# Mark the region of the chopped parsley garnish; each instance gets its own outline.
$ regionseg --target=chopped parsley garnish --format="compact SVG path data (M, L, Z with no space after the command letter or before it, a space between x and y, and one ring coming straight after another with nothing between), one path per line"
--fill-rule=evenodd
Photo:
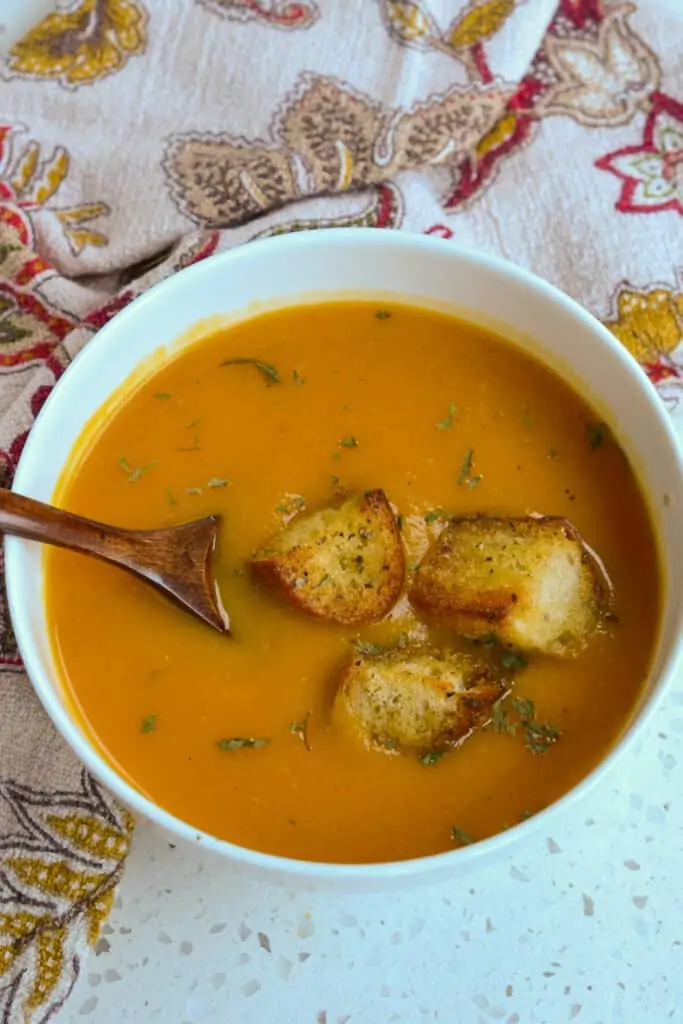
M549 450L548 454L548 458L552 459L556 459L558 456L557 450L553 447L552 446Z
M428 752L418 758L420 764L427 766L431 766L436 764L447 754L447 750L442 749Z
M301 376L295 368L292 373L293 383L297 385L302 385L306 383L305 379Z
M548 723L528 722L525 726L525 737L527 749L536 754L545 754L555 744L562 734L558 728Z
M436 424L436 428L441 431L450 430L453 426L454 418L457 413L457 408L455 404L451 403L448 409L448 415L442 420Z
M561 730L555 726L548 723L541 723L536 720L536 710L535 703L527 698L514 698L505 705L503 699L494 704L490 724L494 731L500 733L506 733L512 736L516 736L518 727L523 730L525 745L533 754L545 754L550 748L562 735Z
M234 737L232 738L225 738L217 741L217 746L221 752L235 751L241 749L260 749L266 746L270 743L270 739L260 739L251 737L247 738L243 737Z
M168 400L172 398L172 395L169 393L156 393L152 396L158 400Z
M450 835L452 841L462 846L471 844L473 840L470 834L457 826L452 826Z
M120 466L128 476L128 483L136 483L142 476L155 468L158 464L158 460L153 460L148 466L132 468L125 457L123 457L118 460Z
M403 515L399 514L396 518L396 522L397 528L399 532L402 532L403 527L404 519Z
M308 711L303 720L299 722L294 720L290 723L289 732L297 736L304 743L306 750L310 752L311 748L308 737L308 723L311 716L312 712Z
M368 656L375 656L383 654L385 650L385 646L379 643L368 641L358 641L355 645L357 651L361 654Z
M593 424L587 424L586 427L590 446L592 450L598 449L602 444L605 438L606 424L603 422Z
M357 447L359 443L357 439L352 434L346 437L341 439L339 443L341 447L346 448L353 448Z
M332 486L338 486L340 483L340 477L337 475L332 475L331 478L331 482Z
M527 414L523 414L520 418L523 426L527 429L531 429L533 424L531 418Z
M140 730L143 733L149 733L156 730L157 720L157 714L146 715L142 720Z
M281 380L277 368L273 365L252 357L239 357L222 361L220 366L224 367L236 365L251 365L264 377L268 384L280 384Z
M331 580L331 574L325 573L316 585L316 589L322 586Z
M467 482L468 489L471 489L481 483L483 479L482 475L477 475L477 476L470 478Z
M301 511L307 504L306 498L301 495L296 494L292 495L285 495L285 497L276 507L276 512L283 516L293 516L297 511Z
M473 449L469 449L465 454L458 479L458 485L462 485L469 478L473 463L473 457L474 453Z
M501 656L501 663L504 668L509 669L523 669L527 664L527 660L521 653L513 650L505 650Z
M527 724L535 719L536 715L535 703L531 700L526 698L514 698L512 702L514 709L520 720L523 724Z
M499 700L493 705L491 721L491 725L494 731L500 733L507 733L514 736L516 733L516 724L509 719L506 707L503 700Z
M166 491L170 506L177 506L178 502L174 496L171 487L167 485Z
M384 320L389 319L392 315L391 311L385 310L378 310L375 312L375 316L377 319Z
M229 479L219 478L213 478L210 479L207 483L207 487L214 489L217 488L223 488L229 486L231 481Z
M432 510L424 515L424 520L426 524L431 524L443 517L447 513L441 508Z
M499 642L498 637L493 632L484 634L481 638L480 641L482 645L488 648L492 648L497 646Z
M198 427L201 422L200 418L195 420L187 424L185 429L192 429Z

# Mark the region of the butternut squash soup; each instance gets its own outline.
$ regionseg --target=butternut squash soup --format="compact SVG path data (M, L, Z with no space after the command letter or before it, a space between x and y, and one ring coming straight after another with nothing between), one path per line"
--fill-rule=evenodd
M417 308L349 301L289 307L228 326L182 350L94 423L56 498L72 512L124 526L154 528L217 513L223 517L215 567L232 634L220 636L124 572L56 548L46 552L46 598L55 650L76 715L112 765L151 800L197 828L247 847L289 857L338 862L398 860L444 851L504 830L556 800L591 770L617 740L638 701L653 655L661 607L657 541L633 470L602 419L555 374L505 340L472 324Z

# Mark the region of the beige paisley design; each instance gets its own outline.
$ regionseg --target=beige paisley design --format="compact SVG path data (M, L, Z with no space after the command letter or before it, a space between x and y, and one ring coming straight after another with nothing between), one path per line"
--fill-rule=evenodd
M260 141L208 133L189 133L170 138L163 163L172 196L182 212L197 223L218 227L236 225L262 212L308 195L343 192L382 183L400 171L438 164L449 166L454 157L473 152L479 140L490 130L504 108L508 95L501 87L479 88L454 87L441 96L432 96L408 110L389 111L343 81L304 72L293 95L288 98L272 124L270 140Z
M628 19L635 9L631 3L612 8L601 23L595 40L547 35L545 42L545 54L558 79L538 103L536 110L539 115L564 114L587 126L613 126L627 123L644 106L652 92L658 88L660 71L656 56L630 26Z

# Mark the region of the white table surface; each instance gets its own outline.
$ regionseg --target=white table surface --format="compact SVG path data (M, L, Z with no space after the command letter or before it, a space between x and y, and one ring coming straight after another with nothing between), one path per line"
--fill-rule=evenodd
M500 860L457 874L446 884L374 894L313 893L243 879L226 863L200 849L179 844L175 848L153 827L140 823L115 909L59 1021L110 1024L128 1021L174 1024L422 1024L435 1020L447 1024L562 1024L654 1024L683 1018L683 681L658 713L639 749L629 752L608 781L571 812ZM0 50L54 5L50 0L0 0Z

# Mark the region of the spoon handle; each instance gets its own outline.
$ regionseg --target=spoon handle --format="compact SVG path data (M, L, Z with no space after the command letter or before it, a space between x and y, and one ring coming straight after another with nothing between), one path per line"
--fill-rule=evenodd
M126 530L92 521L5 489L0 489L0 531L26 539L50 544L94 555L105 560L126 564L131 551L133 539Z

